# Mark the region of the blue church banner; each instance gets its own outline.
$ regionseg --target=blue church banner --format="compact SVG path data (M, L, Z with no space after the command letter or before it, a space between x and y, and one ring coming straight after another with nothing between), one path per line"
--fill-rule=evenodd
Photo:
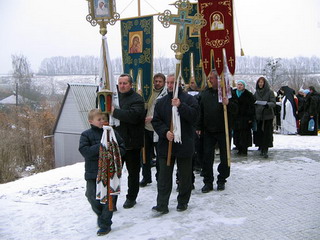
M200 30L198 31L191 27L190 26L187 30L187 43L190 47L189 51L183 54L182 65L182 76L186 84L190 83L191 78L194 78L195 82L199 88L203 87L205 83L205 82L201 80L203 79L202 74L201 56L200 45ZM197 12L197 5L195 2L193 5L192 3L192 8L190 11L190 16L194 16Z
M124 73L127 73L131 75L133 79L133 85L136 91L142 95L147 102L151 96L152 90L153 68L153 16L149 16L147 17L143 17L121 20L122 51L123 67Z

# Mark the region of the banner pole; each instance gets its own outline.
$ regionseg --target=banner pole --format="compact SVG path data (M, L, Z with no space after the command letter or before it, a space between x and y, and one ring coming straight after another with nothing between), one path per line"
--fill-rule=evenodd
M227 157L228 167L232 166L231 165L231 161L230 146L229 131L228 120L227 107L228 106L223 104L224 118L225 131L226 139L226 145ZM223 88L222 91L222 95L224 99L226 96L226 84L224 76L224 74L222 71L221 78L221 83Z

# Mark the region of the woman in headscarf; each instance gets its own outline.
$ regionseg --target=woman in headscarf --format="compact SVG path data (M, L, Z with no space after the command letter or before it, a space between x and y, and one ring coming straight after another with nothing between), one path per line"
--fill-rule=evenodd
M237 88L233 90L238 100L238 105L239 111L235 118L233 137L233 141L238 150L238 155L242 155L246 156L248 147L252 145L252 139L251 128L254 117L254 98L252 93L246 89L245 90L246 84L244 80L238 80L237 83Z
M271 89L267 81L264 77L260 77L257 81L256 86L256 91L254 95L256 101L255 104L255 115L257 123L257 130L254 134L254 141L255 145L259 147L261 154L259 154L265 158L268 158L268 148L273 146L273 128L274 108L276 105L276 101L274 93Z
M280 118L281 116L281 134L296 134L297 132L297 119L298 101L297 97L295 95L295 91L287 86L282 86L280 89L281 94L283 95L281 109Z

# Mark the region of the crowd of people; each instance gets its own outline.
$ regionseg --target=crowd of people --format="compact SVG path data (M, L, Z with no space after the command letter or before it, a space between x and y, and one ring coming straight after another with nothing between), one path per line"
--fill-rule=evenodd
M202 193L207 193L215 189L219 191L225 190L227 179L230 175L230 166L228 162L228 153L232 140L239 156L247 156L248 148L254 144L260 152L261 157L268 158L268 149L273 146L274 121L282 134L318 135L318 128L320 101L320 94L311 86L306 90L301 89L296 96L293 89L283 85L276 94L270 87L266 78L260 77L256 82L255 94L250 92L245 81L241 80L237 81L236 88L230 90L230 96L219 96L218 74L214 69L208 77L207 87L201 92L193 78L187 88L178 87L178 94L174 95L175 79L174 73L166 76L161 73L155 74L153 80L153 90L149 101L145 103L143 98L132 89L133 81L131 76L127 74L121 74L118 81L119 99L119 108L112 107L111 115L120 121L120 125L114 128L122 158L122 163L126 165L128 172L128 190L123 208L128 209L135 206L140 187L145 187L152 183L151 167L155 156L157 191L155 195L156 204L151 210L161 215L169 212L168 206L173 184L174 165L177 165L176 177L178 196L177 211L186 211L194 184L194 170L200 170L203 181ZM87 182L86 196L93 210L98 216L99 235L104 235L110 232L112 215L116 208L117 198L113 197L113 209L103 206L96 197L94 180L98 173L99 153L99 140L102 134L102 122L103 114L96 109L88 115L91 128L82 133L80 140L79 151L85 158L85 178ZM181 132L180 140L175 142L175 132L172 127L172 107L177 108ZM213 167L217 148L220 160L217 166L218 174L215 179ZM140 182L140 171L142 167L142 178Z

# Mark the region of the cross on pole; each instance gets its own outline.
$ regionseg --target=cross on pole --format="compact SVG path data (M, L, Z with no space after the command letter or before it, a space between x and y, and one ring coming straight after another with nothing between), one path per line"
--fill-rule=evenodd
M186 41L186 35L188 27L192 27L198 30L207 23L203 18L203 16L199 14L195 14L194 16L189 16L189 13L192 8L192 4L187 0L177 0L174 4L178 10L178 14L171 14L171 10L166 10L158 16L158 20L162 23L162 25L166 28L170 27L170 25L176 25L176 34L175 43L171 44L171 48L176 54L176 59L181 60L184 53L189 50L189 46Z

